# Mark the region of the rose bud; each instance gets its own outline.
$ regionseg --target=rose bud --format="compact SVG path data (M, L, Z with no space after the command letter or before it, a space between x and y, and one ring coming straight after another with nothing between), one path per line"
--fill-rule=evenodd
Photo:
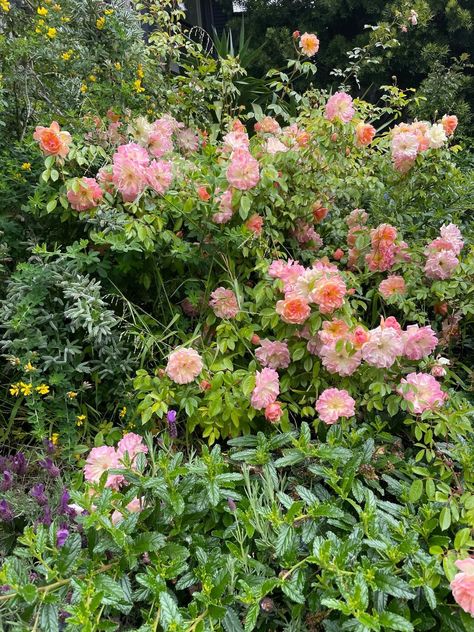
M335 132L333 132L330 137L330 139L332 142L336 142L338 138L338 134Z
M276 402L268 404L265 409L265 416L266 420L272 422L270 423L275 423L279 421L283 414L283 409L282 411L281 405L277 400Z
M260 338L257 334L253 334L251 338L251 342L253 345L257 345L260 344Z
M315 221L317 222L321 222L327 216L328 212L328 208L327 208L323 206L318 202L313 207L313 216Z
M199 385L201 389L201 390L206 391L210 389L211 389L211 384L209 381L205 380L201 380L200 384Z
M292 35L293 39L298 39L300 36L300 31L296 30L295 30Z
M344 251L340 248L339 248L335 250L333 254L333 258L338 261L339 261L343 258L344 254Z

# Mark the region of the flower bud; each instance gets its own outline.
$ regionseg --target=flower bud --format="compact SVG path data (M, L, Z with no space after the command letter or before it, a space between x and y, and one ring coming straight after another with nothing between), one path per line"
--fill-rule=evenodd
M344 255L344 251L340 248L339 248L335 250L333 254L333 258L337 261L340 261L343 257Z

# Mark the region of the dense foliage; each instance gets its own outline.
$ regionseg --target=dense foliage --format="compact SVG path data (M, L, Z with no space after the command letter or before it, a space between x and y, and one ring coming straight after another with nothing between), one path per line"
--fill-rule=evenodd
M474 308L473 181L459 136L457 112L452 106L416 121L405 117L418 103L409 91L383 85L379 104L315 88L299 93L301 77L314 76L321 41L311 32L287 37L296 55L261 83L248 81L240 60L224 53L231 40L219 40L222 55L215 60L180 28L181 10L172 2L136 4L134 11L120 3L12 3L0 0L2 61L6 168L0 177L4 213L0 220L1 435L0 474L0 627L10 630L62 631L136 630L140 632L365 631L472 632L474 611L472 373ZM147 39L136 37L141 24L147 27Z

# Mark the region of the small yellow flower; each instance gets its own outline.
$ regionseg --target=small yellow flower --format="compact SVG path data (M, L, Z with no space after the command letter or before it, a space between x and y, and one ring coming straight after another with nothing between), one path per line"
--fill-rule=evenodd
M102 30L103 29L105 25L106 19L104 16L102 16L96 20L96 27L98 30Z
M97 79L98 78L94 75L90 75L89 78L89 79L91 82L95 82Z
M44 26L45 24L45 20L41 19L39 19L37 24L39 25L37 26Z
M65 17L61 17L61 22L66 23L68 23L70 21L70 17L64 16Z
M27 372L32 372L36 371L36 368L30 363L32 362L28 362L24 367L24 370Z
M25 396L31 395L33 387L31 383L29 383L19 382L19 386L21 393Z
M120 410L119 415L119 416L121 419L124 418L127 412L127 407L125 406Z
M105 15L112 15L114 12L114 10L112 9L105 9L104 12Z
M142 79L144 77L144 73L143 69L142 64L138 64L137 73L136 73L138 78Z
M76 416L76 425L80 427L80 425L81 427L86 419L86 416L84 415L80 415Z
M52 445L57 445L58 443L59 438L59 434L57 433L53 433L50 440L54 444Z
M0 8L5 12L9 12L10 10L10 2L7 0L0 0Z
M87 88L88 89L86 84L82 84L80 90L82 94L83 92L83 94L87 92Z
M50 27L47 32L47 34L46 34L48 38L53 39L56 37L57 33L57 29L53 27Z
M42 6L38 7L37 12L38 15L45 16L48 14L48 9L45 7L40 7Z
M26 162L22 164L21 169L25 171L31 171L31 164L32 163Z
M138 79L134 81L133 86L134 90L138 93L141 93L145 91L141 84L141 79Z
M68 49L70 50L64 52L61 56L63 60L68 61L71 57L72 56L74 51L72 49Z
M10 394L13 396L18 396L20 392L19 388L19 384L12 384L9 390Z
M47 395L50 391L50 389L48 385L44 384L39 384L41 385L37 386L35 390L41 395Z
M114 66L116 70L121 70L122 68L121 63L119 62L115 62Z
M58 11L58 12L61 11L62 7L60 6L62 5L56 4L52 6L53 10Z
M37 27L36 29L35 27L35 32L37 33L41 33L41 29Z
M77 398L77 392L73 391L69 391L68 393L67 391L67 396L69 399L73 399Z

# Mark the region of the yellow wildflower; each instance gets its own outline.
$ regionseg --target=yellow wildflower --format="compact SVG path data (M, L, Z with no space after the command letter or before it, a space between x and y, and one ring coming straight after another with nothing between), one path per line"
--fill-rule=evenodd
M104 12L105 15L112 15L114 12L114 10L112 9L105 9Z
M31 372L36 371L36 368L32 365L30 361L24 366L24 370L27 372Z
M144 73L143 69L142 64L138 64L137 73L136 73L138 78L142 79L144 77Z
M67 391L67 397L70 399L75 399L77 396L78 395L77 392L73 391L69 391L68 393Z
M31 163L27 162L26 162L22 164L21 169L25 171L30 171L31 169Z
M50 27L47 32L47 34L46 34L48 38L53 39L56 37L57 33L57 29L53 27Z
M19 384L12 384L9 390L10 394L13 396L18 396L20 392L19 388Z
M58 12L61 11L62 7L60 6L62 5L56 4L52 6L53 10L58 11Z
M138 79L134 81L133 86L134 90L138 93L141 93L145 91L141 84L141 79Z
M36 34L37 33L41 33L41 29L37 27L35 29Z
M102 16L96 20L96 27L98 30L102 30L103 29L105 25L106 19L104 16Z
M52 445L57 445L59 438L59 434L57 433L53 433L50 440L54 444Z
M63 60L68 61L71 57L72 56L74 51L72 49L68 49L70 50L64 52L61 56Z
M98 78L94 75L90 75L89 78L89 79L91 82L95 82L97 79Z
M33 387L31 383L29 383L19 382L19 386L21 393L25 396L31 395Z
M86 416L84 415L80 415L76 416L76 425L80 427L80 425L81 427L86 419Z
M38 15L45 16L48 14L48 9L45 7L41 7L40 5L37 10Z
M61 17L61 22L66 23L70 21L70 17L64 16L65 17Z
M39 384L41 385L37 386L35 390L41 395L47 395L50 391L49 386L45 384Z
M87 92L87 85L83 83L81 86L80 90L83 94Z
M127 407L125 406L120 410L119 415L119 416L121 419L124 418L127 412Z
M121 70L122 68L121 63L119 62L115 62L114 66L116 70Z
M10 2L7 0L0 0L0 8L5 12L9 12L10 8Z

